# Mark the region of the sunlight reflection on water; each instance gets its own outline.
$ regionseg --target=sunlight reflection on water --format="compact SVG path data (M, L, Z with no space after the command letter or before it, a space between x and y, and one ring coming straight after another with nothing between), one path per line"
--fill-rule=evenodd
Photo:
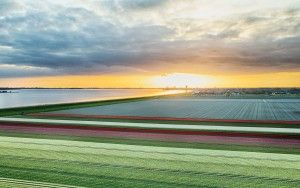
M5 108L27 106L40 105L47 104L64 103L77 102L99 100L133 97L146 96L180 93L184 91L175 90L151 89L23 89L19 90L13 90L12 93L0 93L0 108Z

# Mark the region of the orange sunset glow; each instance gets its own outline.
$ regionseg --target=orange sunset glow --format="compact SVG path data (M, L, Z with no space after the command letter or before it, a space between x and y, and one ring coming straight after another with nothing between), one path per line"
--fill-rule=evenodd
M182 73L178 73L162 75L145 76L141 75L121 75L99 76L67 76L45 77L21 78L15 78L12 83L10 79L0 79L0 85L6 87L55 87L62 88L66 87L77 88L75 87L81 88L85 87L90 88L98 87L111 88L150 88L183 87L187 86L191 88L218 87L245 87L243 88L252 87L250 88L259 87L294 87L300 85L300 73L295 73L277 73L246 75L235 75L231 76L229 75L219 76L203 75Z
M300 0L0 0L0 187L102 187L106 188L117 187L181 188L185 187L230 188L292 188L300 186Z
M266 0L262 1L220 1L192 0L188 2L184 1L139 1L135 3L127 1L68 1L47 1L46 6L29 1L22 3L18 1L7 3L7 11L0 13L1 28L0 33L0 87L107 87L111 88L128 87L132 88L165 87L300 87L299 28L299 2L290 0L271 2Z

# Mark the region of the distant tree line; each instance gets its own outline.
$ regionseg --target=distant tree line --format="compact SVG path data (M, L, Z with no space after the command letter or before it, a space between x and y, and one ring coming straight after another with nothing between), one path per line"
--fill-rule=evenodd
M199 88L197 89L196 89L192 92L196 95L223 95L227 96L238 95L300 95L300 88Z

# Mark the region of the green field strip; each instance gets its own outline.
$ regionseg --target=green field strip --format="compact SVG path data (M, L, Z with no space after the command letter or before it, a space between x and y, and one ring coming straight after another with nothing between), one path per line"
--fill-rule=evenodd
M42 182L32 181L16 179L8 178L1 178L0 176L0 187L4 187L25 188L40 188L38 187L47 188L82 188L78 186L72 186L68 185L58 184Z
M141 168L137 168L117 166L85 166L75 163L69 163L65 164L58 161L57 162L51 161L47 163L44 161L34 161L30 160L28 161L23 159L19 160L14 159L11 162L5 161L5 165L1 165L1 171L17 170L25 172L28 174L39 173L39 174L44 173L48 175L48 176L53 174L58 175L67 175L67 177L90 177L100 179L120 179L132 182L137 181L142 182L145 184L154 183L158 183L161 185L172 185L177 187L184 186L198 186L203 185L209 186L213 185L217 187L230 187L234 186L245 187L249 187L249 185L253 185L255 187L262 187L268 185L279 187L283 186L292 187L300 183L299 180L295 180L280 178L263 177L238 175L219 173L206 173L208 172L199 173L179 171L161 170Z
M160 188L166 187L173 188L174 186L178 187L196 187L189 185L189 186L181 184L181 186L177 184L168 182L169 183L151 180L142 180L130 178L124 178L108 176L100 175L88 175L76 173L66 173L68 172L61 173L44 169L46 170L39 170L22 168L6 167L2 167L0 171L4 176L8 177L12 176L14 177L16 176L20 178L27 179L31 180L33 178L46 181L53 182L58 182L68 184L78 185L86 187L96 187L94 188L101 187L162 187ZM213 188L217 186L202 186L201 187Z
M46 163L43 161L27 161L23 159L20 161L16 160L12 163L19 165L21 169L22 168L38 171L44 170L53 171L57 173L61 173L66 174L66 173L81 174L81 175L85 174L89 176L106 176L120 178L129 178L134 177L134 179L145 180L149 179L157 181L165 182L182 183L190 185L192 181L194 185L199 183L199 178L204 176L205 177L214 178L234 179L242 181L251 179L255 181L267 181L271 182L273 181L283 183L299 183L299 180L294 180L279 178L262 177L237 175L220 173L206 173L208 172L199 173L179 171L161 170L150 169L140 168L130 168L118 166L100 166L102 167L85 166L85 168L79 164L75 163L74 164L70 163L64 164L60 162L54 162ZM10 165L7 161L7 164L0 167L10 167ZM161 180L162 176L165 179Z
M249 165L259 166L259 165L272 167L272 165L281 162L278 167L287 168L292 168L299 169L299 161L291 159L266 159L250 157L249 158L245 157L230 156L220 155L213 155L205 154L197 155L185 154L161 153L149 154L149 152L136 152L120 150L108 150L98 149L97 151L93 150L94 151L88 150L90 151L83 150L82 153L94 155L104 155L120 157L132 157L146 159L162 159L167 160L190 161L196 161L200 160L205 162L218 163ZM9 147L1 147L0 149L3 153L3 155L9 155L24 156L18 152L14 153L9 152ZM21 149L19 144L18 146L13 148L23 152L28 153L35 150L30 147L22 148ZM69 148L63 151L69 153L79 154L82 152L74 151L74 148ZM55 150L42 148L41 151L52 151L53 153L62 152L62 150ZM216 158L211 162L211 157ZM75 149L81 149L80 147Z
M143 123L137 123L119 122L89 121L67 120L42 119L14 118L5 118L1 117L0 121L15 122L38 123L60 124L69 125L80 125L96 126L119 127L132 127L137 128L164 129L168 129L191 130L204 130L219 131L248 132L252 132L275 133L283 133L300 134L300 129L294 128L283 128L261 127L249 127L229 126L225 126L203 125L193 125L171 124L165 124Z
M14 148L19 150L26 149L33 150L33 149L56 151L66 151L72 153L100 154L109 155L129 157L133 157L158 159L162 158L164 159L186 161L196 161L199 159L209 162L211 157L215 158L213 162L218 163L223 163L227 162L231 164L248 164L246 163L252 164L259 165L260 163L264 165L268 165L269 164L264 162L267 161L271 163L270 166L271 166L276 162L280 162L283 164L279 164L285 168L299 168L299 157L291 155L279 156L274 154L267 156L259 156L255 157L250 155L254 153L253 152L247 157L248 153L239 153L242 155L240 156L236 153L233 154L228 152L216 153L204 151L202 149L202 152L197 154L193 153L184 153L172 152L146 151L142 150L118 149L101 148L97 147L77 146L55 145L46 145L22 143L17 143L1 142L2 147L7 148ZM5 147L3 146L5 143Z
M112 177L114 176L94 175L94 176L75 173L71 173L59 174L55 172L47 170L41 171L37 171L25 169L13 168L7 168L3 169L0 169L0 172L5 173L5 175L9 176L12 174L17 175L20 177L29 179L34 176L37 179L43 179L47 178L50 181L55 182L60 181L58 182L63 182L72 183L78 185L83 185L87 187L158 187L162 188L167 187L171 188L176 187L198 187L200 185L195 186L188 184L168 182L157 181L153 180L145 180L130 178ZM203 179L202 181L203 182L200 186L206 188L210 188L225 187L220 185L218 186L214 185L207 179L205 184ZM26 173L27 176L23 175Z
M143 146L99 143L58 140L4 137L0 137L0 173L2 177L12 177L27 180L44 181L62 184L95 187L103 186L116 187L173 187L272 187L294 187L300 184L300 156L296 155L276 154L245 152L238 152L211 150ZM232 164L233 160L239 164Z
M229 151L215 150L199 149L177 148L145 146L114 144L99 143L83 142L73 141L53 140L37 139L19 138L17 139L9 137L0 137L0 147L7 148L15 148L16 150L27 149L35 149L57 151L65 151L74 153L97 154L111 155L116 156L131 157L155 159L175 160L184 161L198 161L218 163L235 164L261 166L271 167L275 165L283 168L300 169L300 155L284 154L276 154L253 152Z
M81 148L61 148L54 150L50 147L45 147L39 150L62 151L66 150L66 152L75 153L81 153L99 155L104 155L122 157L132 157L146 159L158 159L178 161L186 161L184 162L192 161L197 162L195 161L200 161L204 162L217 164L240 165L245 165L263 167L272 167L275 165L280 168L295 169L300 169L300 162L291 160L283 160L265 159L246 157L233 157L225 156L217 155L219 156L204 154L200 155L182 154L181 155L169 153L167 154L163 153L139 152L126 151L102 149L92 150L93 149L85 150ZM19 150L21 151L23 147L14 147L15 150ZM30 149L30 147L26 147L26 149ZM77 151L80 149L81 151ZM3 150L3 148L0 149ZM214 158L214 160L211 159ZM4 150L3 153L4 155Z
M36 150L20 150L24 153L15 154L13 149L5 149L1 148L2 153L1 158L3 159L2 164L7 164L11 161L18 160L37 161L52 162L58 162L66 164L73 163L87 167L89 166L100 167L106 166L130 168L134 170L135 168L140 169L153 169L159 171L181 171L184 173L216 173L238 175L253 176L264 177L281 178L293 180L300 180L299 169L289 169L277 167L266 167L262 168L258 171L256 166L242 165L229 165L225 163L221 164L212 162L198 161L185 161L162 159L149 159L134 157L115 156L102 154L90 154L63 152L59 152Z
M300 160L300 156L296 155L282 154L274 154L255 152L251 152L229 151L211 150L199 149L181 148L161 147L151 146L153 147L146 146L132 145L116 144L104 143L84 142L78 141L58 140L44 139L26 138L22 138L8 137L0 136L0 146L6 146L2 143L9 143L17 145L20 144L30 144L50 146L75 147L83 147L95 149L109 149L124 150L150 152L172 153L179 154L201 154L205 153L206 154L232 156L241 156L262 158L262 159L266 158L271 159L270 156L274 159L283 159Z
M187 148L202 149L226 150L235 151L261 152L268 153L296 154L300 154L300 148L273 147L244 145L222 144L216 144L198 143L178 142L174 142L151 140L136 139L118 138L91 137L81 136L54 135L40 134L25 133L15 132L0 132L0 136L10 137L23 138L53 139L64 140L77 141L109 143L117 144L130 145L154 146L167 147Z

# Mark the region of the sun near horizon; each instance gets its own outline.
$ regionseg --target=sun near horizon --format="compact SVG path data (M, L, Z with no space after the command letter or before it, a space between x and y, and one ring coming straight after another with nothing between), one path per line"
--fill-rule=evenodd
M206 75L186 73L174 73L150 76L136 75L107 75L97 76L93 75L89 76L64 76L42 77L25 78L5 79L0 79L0 87L38 87L61 88L170 88L174 87L181 88L187 87L192 88L212 88L216 87L225 88L260 88L264 87L268 88L287 87L300 87L300 73L288 73L270 73L266 74L240 75Z

